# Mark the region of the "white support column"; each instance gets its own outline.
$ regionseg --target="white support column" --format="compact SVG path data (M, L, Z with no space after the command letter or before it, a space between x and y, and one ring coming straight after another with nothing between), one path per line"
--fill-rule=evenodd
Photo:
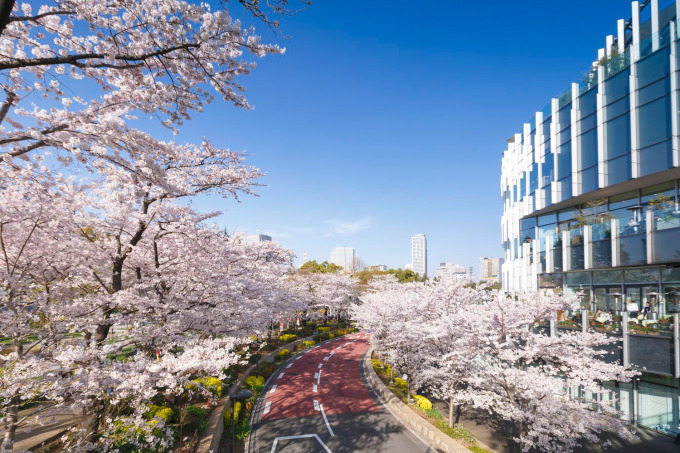
M592 256L591 252L592 244L591 246L592 236L592 225L583 225L584 247L584 269L587 270L592 268L591 256Z
M629 338L628 325L629 317L627 311L623 311L621 314L622 318L622 340L623 350L622 352L623 366L627 368L630 364L629 355ZM625 307L625 302L623 302L623 303Z
M636 62L640 57L640 10L639 1L633 1L631 6L632 10L631 12L632 16L631 20L632 26L632 34L633 40L631 48L631 62Z
M676 32L676 22L672 21L670 23L671 42L670 47L670 80L671 92L670 96L671 102L671 112L673 112L671 116L672 130L672 146L673 166L676 167L680 166L680 123L678 113L678 96L680 95L679 88L677 60L678 48L677 41L675 40ZM680 5L679 1L676 5Z
M625 20L620 18L617 22L617 44L619 55L625 51Z
M607 57L611 57L612 53L614 39L614 35L608 35L606 38L606 55Z
M676 312L673 316L673 330L674 352L674 375L676 378L680 378L680 335L678 322L679 320L679 316Z
M582 194L581 173L577 170L580 168L581 156L581 147L578 138L580 134L580 120L581 118L579 106L579 87L578 83L572 83L571 90L572 97L571 116L571 150L572 172L572 196L577 196Z
M645 221L646 231L646 239L647 263L650 264L654 263L654 247L653 240L654 236L653 233L654 219L652 210L647 210L644 221Z
M632 178L637 178L640 174L640 160L638 132L638 112L637 108L638 104L637 87L638 89L637 68L636 60L631 60L629 82L630 80L630 102L631 146L631 174Z
M658 0L651 0L650 4L651 10L651 28L652 38L653 52L659 49L660 39L659 32L660 28L659 15L659 4Z
M571 255L569 252L569 231L562 231L562 251L563 267L563 271L571 270Z
M535 206L537 211L545 207L545 198L544 191L541 187L543 182L542 165L544 162L545 157L544 155L545 151L543 131L542 125L543 121L543 112L536 112L535 116L536 128L534 150L535 148L535 160L537 164L537 176L538 184L534 195L536 200Z
M597 107L596 116L597 125L598 165L598 188L606 187L608 180L607 176L606 153L606 129L604 125L606 116L606 98L604 78L605 70L603 66L599 66L597 75L598 77Z
M551 123L550 127L551 145L553 151L554 157L553 161L554 165L554 170L555 180L557 180L559 165L558 153L560 144L559 141L559 117L558 119L559 101L555 98L551 98ZM561 201L561 189L556 182L551 184L552 198L552 203L554 204Z
M531 281L531 290L536 291L538 288L538 276L541 272L539 247L539 243L535 240L533 243L533 264L532 269L533 273Z
M612 263L612 267L617 267L620 265L619 248L619 218L613 218L610 220L611 224L611 249Z
M550 273L554 272L554 259L553 255L552 246L554 239L552 235L546 235L545 241L546 255L546 273Z

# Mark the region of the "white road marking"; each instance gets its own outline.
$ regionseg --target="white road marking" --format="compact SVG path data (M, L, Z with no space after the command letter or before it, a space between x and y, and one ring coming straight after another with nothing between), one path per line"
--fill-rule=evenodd
M320 404L319 406L324 420L330 433L331 437L335 436L334 435L334 433L328 421L322 405Z
M271 402L267 402L264 409L264 414L266 414L270 412Z
M313 384L313 392L315 392L316 394L317 390L317 384Z
M275 453L276 447L279 440L287 440L305 438L314 438L317 440L327 453L333 453L323 442L318 436L317 434L306 434L304 435L300 435L280 437L276 437L272 446L271 453Z
M329 357L333 356L335 352L336 351L331 351L331 354L330 352Z
M314 374L314 379L317 379L319 375L318 371L317 373Z
M286 368L290 368L293 364L292 362L290 363L286 366Z
M321 371L320 370L317 376L317 385L321 385L320 384Z
M284 375L283 371L281 374L280 372L280 375L276 378L278 379L282 378Z
M326 358L325 356L323 360L326 361L330 358L330 356L326 356Z
M298 355L295 359L295 360L299 360L302 356L304 354L302 354Z
M323 364L319 364L318 367L320 370L322 368Z
M321 410L319 408L319 404L317 400L313 400L314 408L317 411Z
M274 393L276 389L277 385L273 385L272 388L271 388L269 393Z

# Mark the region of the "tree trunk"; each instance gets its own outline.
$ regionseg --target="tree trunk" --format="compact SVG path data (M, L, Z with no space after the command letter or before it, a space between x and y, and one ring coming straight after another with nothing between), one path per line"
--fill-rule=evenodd
M5 431L1 448L2 451L13 451L13 446L15 439L18 417L18 412L19 398L17 392L15 392L7 406L7 411L5 419L4 428Z
M453 397L450 397L449 402L449 415L448 426L453 429L454 423L453 417L454 409L454 402Z
M92 398L90 407L84 410L83 425L83 441L89 443L94 443L101 423L104 409L102 402L95 398Z
M15 0L0 0L0 33L1 35L8 24L14 4L15 4Z

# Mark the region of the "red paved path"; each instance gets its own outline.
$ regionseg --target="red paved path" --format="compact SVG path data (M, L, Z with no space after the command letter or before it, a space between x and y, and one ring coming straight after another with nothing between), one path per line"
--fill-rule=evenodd
M366 412L376 412L380 410L363 385L359 373L358 363L365 351L369 348L367 335L355 334L330 341L307 351L289 362L290 368L282 368L283 376L275 375L271 384L276 386L274 390L267 393L265 403L269 405L269 412L263 415L262 420L270 420L318 415L313 403L315 399L322 405L326 415ZM320 379L315 378L315 373L321 372ZM318 381L317 392L313 391Z

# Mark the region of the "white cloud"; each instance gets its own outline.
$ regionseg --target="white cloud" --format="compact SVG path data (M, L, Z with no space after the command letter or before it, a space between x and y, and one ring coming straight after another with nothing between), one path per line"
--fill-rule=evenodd
M366 229L370 228L372 225L372 217L366 217L355 221L347 221L333 220L328 222L332 229L333 233L341 235L347 235L354 234Z

